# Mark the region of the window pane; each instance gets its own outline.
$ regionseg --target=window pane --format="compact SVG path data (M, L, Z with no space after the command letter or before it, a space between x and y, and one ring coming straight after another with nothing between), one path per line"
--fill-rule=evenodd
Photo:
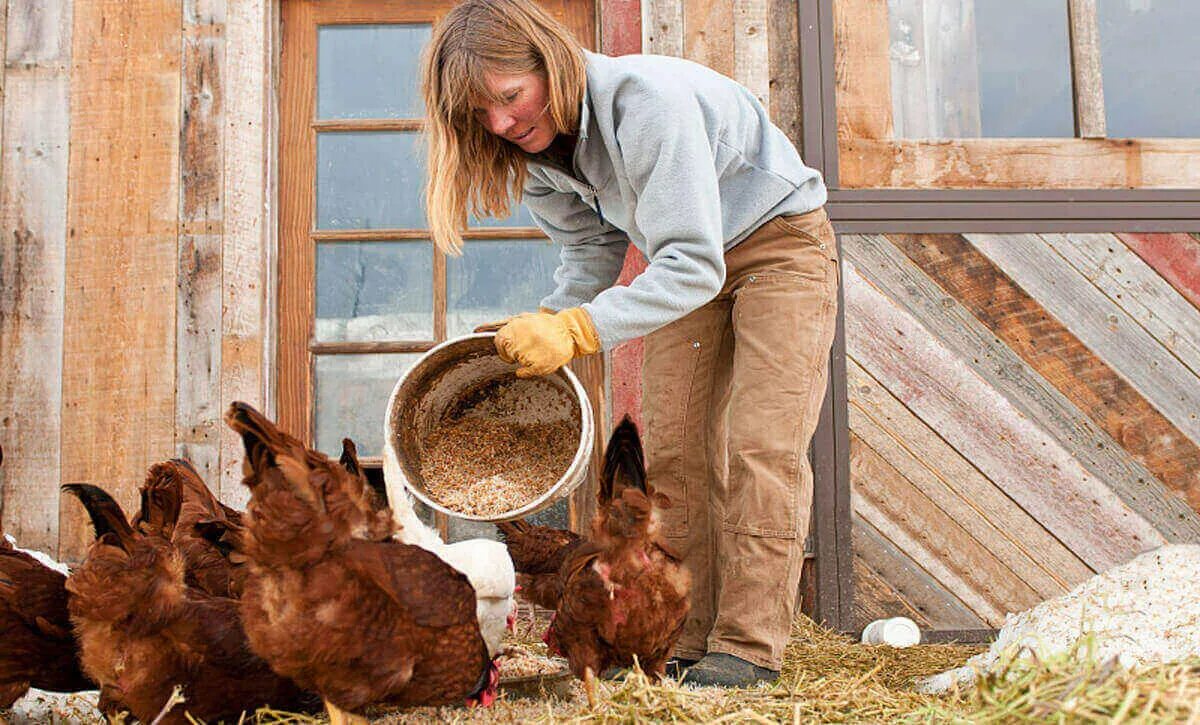
M1097 7L1107 130L1108 137L1200 137L1200 44L1195 39L1200 26L1200 4L1195 0L1099 0Z
M398 132L319 133L317 153L317 226L325 229L426 228L426 223L422 202L424 183L424 156L416 133Z
M316 448L328 455L340 456L342 437L349 437L356 443L360 456L381 456L384 419L388 399L398 378L420 358L420 354L317 355L315 367L315 412Z
M1072 137L1074 133L1070 54L1066 3L1059 0L888 0L893 118L896 138L1045 137Z
M559 263L559 247L544 240L467 240L462 258L449 258L447 269L447 330L450 337L468 333L480 323L495 320L523 311L536 311L540 301L554 289L553 273Z
M433 308L432 245L426 241L398 241L393 242L325 243L317 246L316 281L316 340L327 341L433 340Z
M423 106L419 92L418 68L421 49L431 36L431 26L427 24L413 25L337 25L323 26L318 29L318 119L410 118L423 116Z

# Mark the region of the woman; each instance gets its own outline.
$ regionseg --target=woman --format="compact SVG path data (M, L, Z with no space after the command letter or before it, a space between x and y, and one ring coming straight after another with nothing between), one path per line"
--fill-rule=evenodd
M693 577L692 608L675 652L674 669L689 668L684 682L741 687L777 678L795 607L811 502L812 476L806 456L826 387L828 355L834 332L838 277L835 239L824 210L825 187L747 89L714 71L681 59L651 56L609 57L584 51L565 29L529 0L467 0L453 9L435 29L425 62L423 85L429 132L428 214L435 243L446 252L457 253L468 212L507 216L510 196L523 199L540 227L563 248L553 290L538 311L510 318L496 334L496 349L525 376L548 374L573 359L645 335L643 378L644 433L651 483L673 503L663 514L664 531L678 546ZM614 286L630 242L648 258L648 268L628 286Z

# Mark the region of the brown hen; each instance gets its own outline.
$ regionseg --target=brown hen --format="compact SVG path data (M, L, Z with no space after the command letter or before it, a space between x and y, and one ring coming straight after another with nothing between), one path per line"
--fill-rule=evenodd
M250 566L240 609L252 647L277 670L324 697L332 722L366 722L350 713L371 704L426 705L448 704L477 696L486 703L494 693L496 674L475 616L475 594L467 578L424 549L393 541L391 510L378 504L352 464L340 463L307 448L246 404L234 403L226 414L226 422L242 436L246 451L244 483L252 490L242 542Z
M174 459L151 466L143 488L179 486L182 493L180 512L171 540L183 555L185 564L185 581L188 586L197 588L215 596L236 598L240 596L245 575L244 557L235 550L237 537L241 529L241 512L222 504L206 485L190 462L182 459ZM137 527L139 522L136 517L132 524Z
M642 448L635 425L626 417L613 433L607 446L596 511L588 540L582 541L567 532L519 524L500 525L518 572L526 574L523 594L556 611L546 636L548 646L567 657L573 674L585 681L589 700L594 705L593 676L613 666L632 666L635 656L646 673L658 678L664 674L665 663L681 631L688 609L689 575L660 532L657 508L668 503L648 489Z
M80 672L77 649L67 608L66 576L38 561L33 555L20 550L0 529L0 643L0 709L7 709L31 687L58 692L71 692L94 688L93 684ZM0 449L0 463L4 455Z
M131 527L117 503L101 489L81 483L62 488L80 499L90 516L97 535L84 561L67 580L70 613L80 645L83 670L100 685L100 710L110 718L126 709L142 722L150 722L162 713L161 723L187 723L185 712L204 720L229 719L267 704L280 709L303 709L315 705L314 699L274 672L250 651L239 618L236 600L212 596L185 584L183 555L170 540L182 505L179 481L144 487L137 529ZM162 712L176 685L182 686L185 705Z

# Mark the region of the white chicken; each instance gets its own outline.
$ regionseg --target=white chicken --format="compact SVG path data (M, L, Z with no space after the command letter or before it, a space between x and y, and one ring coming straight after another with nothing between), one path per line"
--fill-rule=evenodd
M391 446L384 444L383 473L388 500L399 528L395 538L405 543L426 549L466 576L475 590L477 602L477 619L490 656L495 656L500 650L505 631L512 625L515 609L514 593L516 586L515 570L506 546L501 542L484 539L473 539L448 544L444 542L438 532L425 524L417 515L403 474Z

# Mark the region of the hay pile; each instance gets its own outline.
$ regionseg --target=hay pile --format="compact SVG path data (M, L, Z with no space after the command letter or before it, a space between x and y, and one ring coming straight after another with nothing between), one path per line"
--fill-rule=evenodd
M599 684L599 709L591 712L577 682L570 699L502 699L489 709L472 710L456 707L371 712L372 722L384 724L446 722L515 723L755 722L768 723L825 722L869 723L888 722L1036 722L1091 723L1121 721L1200 723L1200 660L1187 664L1162 665L1131 672L1098 660L1087 639L1068 654L1043 661L1015 659L969 688L939 696L917 693L913 679L957 665L984 648L978 646L924 645L899 650L884 646L864 646L803 619L797 621L785 658L782 680L775 686L747 690L683 689L669 681L655 685L637 671L620 681ZM262 710L247 721L270 725L313 725L326 719ZM542 623L523 627L523 639L539 636Z

